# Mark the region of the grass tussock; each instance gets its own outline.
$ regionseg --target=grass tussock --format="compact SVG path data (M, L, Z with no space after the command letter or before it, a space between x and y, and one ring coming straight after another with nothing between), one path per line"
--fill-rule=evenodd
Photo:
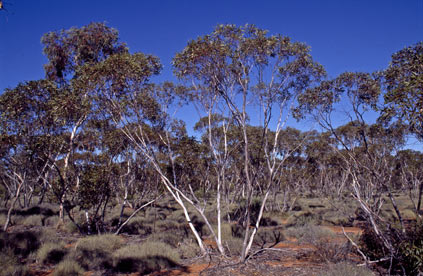
M85 269L90 270L97 269L110 268L112 261L111 257L113 252L122 246L122 242L121 238L115 235L109 234L104 235L92 236L80 239L77 243L74 251L71 255L74 260L78 260L81 266Z
M0 214L0 226L2 226L3 227L6 222L7 216L6 214Z
M318 276L339 276L343 275L354 276L374 276L373 272L369 269L365 267L359 267L356 265L351 263L345 262L339 262L341 263L334 264L330 266L327 270L319 274Z
M243 238L231 237L224 240L223 243L225 247L225 248L229 254L229 255L234 256L238 256L241 254L243 243Z
M14 253L14 250L11 248L3 248L0 252L0 276L27 276L31 275L28 270L27 267L20 264L18 258Z
M167 268L178 266L178 262L180 261L180 256L177 251L167 244L160 242L147 241L147 242L140 244L132 244L119 249L113 255L113 266L117 271L126 273L133 272L140 272L141 274L145 274Z
M43 221L44 217L41 215L31 215L23 219L22 224L29 227L36 226L41 226L43 225Z
M276 244L284 240L285 240L285 238L281 230L279 229L266 229L260 228L256 235L255 239L255 243L259 245L260 246L264 246L267 244Z
M134 235L148 235L152 233L152 228L151 221L147 219L139 217L133 217L123 228L121 232Z
M38 250L36 256L36 258L39 263L46 264L56 264L60 262L64 257L67 253L67 251L65 248L63 243L54 243L50 242L42 245Z
M187 239L180 243L179 242L178 250L182 259L191 259L196 257L200 255L201 252L199 247L198 244L189 239Z
M0 250L3 250L3 248L9 248L13 250L14 254L19 256L25 258L31 253L37 250L40 244L39 239L39 233L31 231L20 231L22 232L10 233L0 232Z
M65 260L58 264L53 273L53 276L81 276L85 273L84 272L83 268L75 261L67 259L65 259Z
M172 233L166 232L158 232L154 234L149 236L148 240L151 241L161 242L169 245L175 248L176 248L180 245L181 241L181 237Z
M303 211L300 211L296 212L288 218L286 222L286 226L290 227L295 226L295 227L299 227L312 224L317 225L321 223L322 219L320 215L320 214L307 210Z
M60 219L59 216L52 216L45 219L45 226L47 226L56 227L59 223Z

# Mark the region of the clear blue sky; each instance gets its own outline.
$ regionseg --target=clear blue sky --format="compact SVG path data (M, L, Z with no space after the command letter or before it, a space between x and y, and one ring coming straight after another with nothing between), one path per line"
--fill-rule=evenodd
M335 76L345 71L365 71L370 72L385 68L389 63L391 54L405 47L423 40L423 0L352 0L348 1L334 0L315 0L291 1L275 0L270 1L228 0L224 1L176 0L123 0L119 1L99 0L3 0L7 11L0 11L0 93L6 88L14 88L19 82L43 78L44 74L42 67L46 60L42 53L41 36L48 31L66 29L75 26L79 27L92 22L106 22L108 26L116 28L120 33L121 40L127 43L132 52L140 51L158 56L165 65L161 79L172 80L171 60L175 53L181 51L188 41L202 35L210 33L217 24L228 23L242 25L249 23L268 30L272 34L280 34L288 36L294 40L304 42L311 46L313 58L324 65L330 76ZM188 126L193 123L188 121Z

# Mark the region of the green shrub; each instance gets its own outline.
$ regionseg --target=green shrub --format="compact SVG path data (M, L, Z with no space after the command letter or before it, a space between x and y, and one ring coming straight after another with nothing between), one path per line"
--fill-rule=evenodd
M63 227L66 232L69 233L75 233L79 232L79 230L77 226L71 221L67 221Z
M76 245L75 250L72 254L74 259L77 259L82 267L88 270L108 268L111 267L112 260L111 256L114 251L121 247L122 243L121 238L115 235L109 234L105 234L107 235L92 236L80 239Z
M178 266L177 264L180 259L180 257L177 251L168 245L161 242L154 242L148 241L142 244L134 244L118 249L113 255L114 259L113 263L116 270L120 272L138 272L142 274L146 274L166 268Z
M63 257L66 255L67 251L64 247L64 243L53 243L49 242L44 244L38 249L37 254L37 258L36 256L37 261L43 264L56 264L62 261Z
M319 274L319 276L344 276L342 275L349 276L372 276L374 275L371 270L365 267L359 267L356 265L346 262L339 262L341 263L334 264L330 266L329 265L329 269Z
M58 264L53 273L53 276L79 276L83 275L84 271L80 265L76 262L72 260L65 259L65 260Z

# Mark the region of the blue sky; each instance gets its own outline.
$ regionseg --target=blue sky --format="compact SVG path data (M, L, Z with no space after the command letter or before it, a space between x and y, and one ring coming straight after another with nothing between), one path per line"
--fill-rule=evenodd
M311 46L313 58L325 66L330 76L335 76L345 71L365 71L370 72L385 68L389 63L391 55L402 48L423 40L423 0L386 0L314 1L310 0L296 1L268 1L230 0L222 1L164 0L160 1L128 0L115 1L103 0L74 0L70 1L58 0L3 0L7 11L0 11L0 93L6 88L14 88L19 82L43 78L44 74L42 66L46 61L42 53L41 36L48 31L79 27L92 22L104 22L118 30L122 41L126 42L132 52L140 51L158 56L164 65L164 69L160 79L173 81L171 63L173 55L182 50L189 40L211 32L216 25L228 23L240 25L247 23L254 24L261 28L269 30L270 34L282 34L290 37L295 41L301 41ZM187 120L188 127L194 123Z

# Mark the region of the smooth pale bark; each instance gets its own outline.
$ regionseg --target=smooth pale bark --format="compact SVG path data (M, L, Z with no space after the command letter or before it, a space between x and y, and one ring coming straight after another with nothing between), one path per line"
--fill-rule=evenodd
M23 179L19 177L20 179L15 196L9 209L7 214L6 221L3 228L3 231L7 231L9 225L12 212L15 205L20 195L21 189L23 185L24 181Z
M86 116L82 116L76 123L71 132L71 134L69 140L67 153L64 159L63 176L62 174L63 184L65 186L63 190L63 194L60 196L59 201L60 203L59 216L63 223L64 221L64 201L66 196L67 186L67 172L69 165L69 159L72 152L73 144L78 128L82 125L86 118Z

